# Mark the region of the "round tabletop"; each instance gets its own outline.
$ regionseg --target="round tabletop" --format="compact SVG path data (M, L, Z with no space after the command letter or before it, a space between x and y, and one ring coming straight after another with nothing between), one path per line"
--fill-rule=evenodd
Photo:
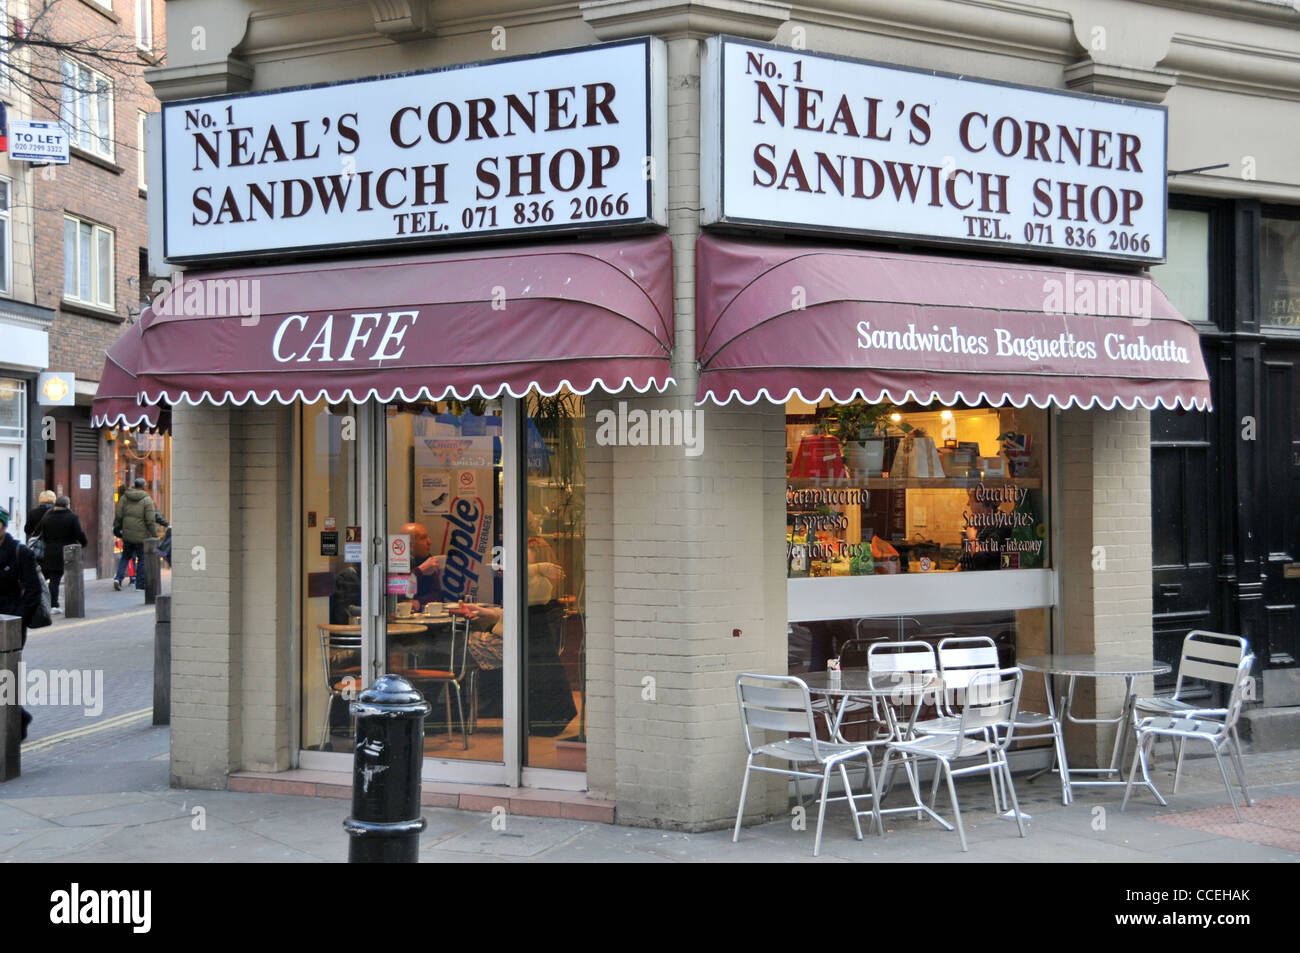
M868 696L889 697L899 694L915 694L943 689L942 679L936 674L916 674L901 672L878 672L873 674L866 669L846 669L841 672L840 684L833 686L829 685L829 673L821 671L799 675L812 694L835 696Z
M1015 663L1023 669L1058 675L1081 676L1129 676L1160 675L1169 673L1173 668L1169 663L1132 657L1091 655L1087 654L1052 654L1018 657Z

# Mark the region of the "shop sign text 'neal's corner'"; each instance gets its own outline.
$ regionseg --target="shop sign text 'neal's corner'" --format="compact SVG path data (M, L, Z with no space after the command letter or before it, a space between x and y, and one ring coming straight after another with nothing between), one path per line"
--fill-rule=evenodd
M175 103L163 106L164 255L175 262L399 243L427 243L490 234L591 229L664 222L665 190L658 184L665 162L664 50L661 40L643 39L570 51L334 85Z
M908 238L948 245L979 245L1151 262L1165 259L1166 167L1166 114L1163 107L1029 89L890 67L724 38L710 39L703 77L702 179L705 221Z

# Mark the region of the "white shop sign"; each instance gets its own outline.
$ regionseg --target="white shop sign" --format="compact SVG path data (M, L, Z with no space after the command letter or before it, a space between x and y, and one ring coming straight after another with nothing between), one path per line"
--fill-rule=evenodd
M708 40L702 83L702 182L705 222L910 238L942 244L977 245L1151 262L1164 261L1166 206L1166 114L1165 107L981 82L718 37Z
M422 244L494 234L592 229L665 223L666 190L659 185L666 158L665 53L662 41L647 38L559 53L325 86L165 104L162 111L164 255L173 262L385 244Z

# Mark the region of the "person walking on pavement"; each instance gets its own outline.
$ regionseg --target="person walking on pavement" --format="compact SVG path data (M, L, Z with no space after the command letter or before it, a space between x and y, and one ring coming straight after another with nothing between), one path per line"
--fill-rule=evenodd
M21 619L21 645L25 647L28 625L40 607L42 589L34 555L29 548L8 534L9 512L0 506L0 614L16 616ZM21 739L26 740L32 715L23 708L22 715Z
M59 605L59 590L64 571L64 549L65 545L80 544L84 549L89 543L78 516L70 511L70 498L61 495L40 523L40 531L45 543L45 553L41 566L50 587L52 612L63 612Z
M121 528L122 550L113 587L119 591L131 559L137 559L136 588L140 588L138 557L143 554L143 542L149 538L157 538L156 510L153 501L145 491L146 481L142 478L137 477L132 488L123 493L116 504L115 521Z
M38 498L38 505L29 511L24 526L24 535L29 538L36 534L36 528L55 503L56 495L52 490L46 490L41 492Z

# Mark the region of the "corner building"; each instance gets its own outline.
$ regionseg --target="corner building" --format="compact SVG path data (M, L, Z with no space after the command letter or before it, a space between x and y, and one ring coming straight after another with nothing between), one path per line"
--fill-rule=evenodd
M405 674L430 697L425 778L579 792L614 804L619 822L698 830L731 823L743 761L734 683L738 672L810 671L881 636L990 635L1006 659L1048 651L1151 656L1153 649L1153 418L1214 422L1208 407L1241 406L1203 362L1213 288L1249 282L1250 235L1223 272L1183 205L1266 202L1289 222L1300 194L1290 113L1299 87L1291 9L1247 0L1136 2L700 3L609 0L569 5L263 4L181 0L168 5L169 63L147 75L163 106L167 185L150 189L153 270L183 265L194 293L163 301L117 346L138 400L173 404L175 511L172 778L176 786L225 787L236 773L350 768L346 692L386 670ZM1108 762L1114 733L1078 725L1072 761ZM1121 686L1105 680L1075 711L1113 713ZM754 816L787 810L783 788L749 800ZM466 635L456 605L486 605ZM1019 765L1046 764L1050 748L1015 752ZM1024 705L1043 709L1042 685L1029 677Z

